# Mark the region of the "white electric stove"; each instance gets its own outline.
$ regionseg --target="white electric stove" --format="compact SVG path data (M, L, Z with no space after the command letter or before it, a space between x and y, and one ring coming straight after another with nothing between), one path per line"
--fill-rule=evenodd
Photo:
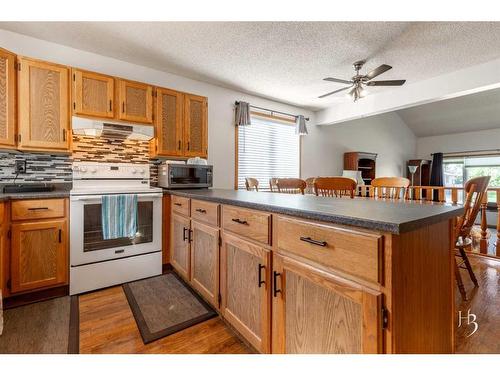
M149 164L76 162L73 165L73 188L70 193L70 294L72 295L161 274L162 270L162 189L150 186ZM137 234L132 238L103 239L101 213L102 196L110 194L136 194L138 198L137 215Z

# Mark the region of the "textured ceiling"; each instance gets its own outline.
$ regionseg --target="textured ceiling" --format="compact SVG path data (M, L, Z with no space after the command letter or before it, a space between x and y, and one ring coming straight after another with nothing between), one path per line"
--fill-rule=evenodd
M500 128L500 88L479 93L441 101L396 111L411 130L419 137L447 134L489 129Z
M407 79L407 84L500 57L500 23L438 22L177 22L68 22L58 23L36 22L0 22L1 28L103 55L285 102L314 109L324 108L348 99L343 92L323 100L316 97L343 86L339 84L321 81L323 77L330 76L348 79L354 74L351 65L355 60L367 59L366 71L385 62L394 68L380 77L384 79ZM398 89L397 88L369 88L372 92Z

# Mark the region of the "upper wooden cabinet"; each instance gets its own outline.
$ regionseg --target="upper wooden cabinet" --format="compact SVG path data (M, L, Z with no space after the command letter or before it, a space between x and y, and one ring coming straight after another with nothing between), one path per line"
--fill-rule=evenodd
M75 69L72 70L72 80L73 110L74 114L88 116L110 118L114 118L114 78L106 75Z
M157 88L155 105L156 129L156 140L151 149L152 156L193 157L201 157L206 158L208 154L208 143L207 110L208 102L206 97L183 93L177 91L161 88Z
M207 116L207 110L208 104L207 99L208 98L189 94L185 94L184 115L184 152L186 156L193 157L197 156L206 158L208 153L207 146L208 135Z
M15 67L16 55L0 48L0 147L5 148L12 148L16 146L15 133L15 91L16 87L15 80Z
M183 129L183 119L184 97L183 93L167 89L159 88L156 92L156 100L155 104L156 114L156 133L157 145L156 154L162 156L182 156L184 148Z
M143 83L135 82L122 79L118 79L118 103L120 107L119 112L119 119L133 122L152 123L153 121L153 87Z
M24 150L63 151L69 151L69 130L70 126L69 95L69 69L65 66L24 58L18 58L18 113L19 125L18 148Z

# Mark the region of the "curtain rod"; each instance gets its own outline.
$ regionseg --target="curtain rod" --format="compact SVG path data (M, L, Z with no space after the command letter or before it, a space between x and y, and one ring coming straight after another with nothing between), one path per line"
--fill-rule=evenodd
M299 117L296 115L292 114L274 110L269 109L252 105L248 105L252 108L258 109L266 111L271 112L271 114L276 113L288 116L295 117ZM237 105L241 102L238 101L235 101L235 105ZM309 121L309 117L308 117L304 119L308 121Z
M451 155L470 154L487 152L493 152L500 153L500 149L485 149L483 150L475 150L463 151L453 152L443 153L443 155ZM432 156L436 153L432 153L430 155Z

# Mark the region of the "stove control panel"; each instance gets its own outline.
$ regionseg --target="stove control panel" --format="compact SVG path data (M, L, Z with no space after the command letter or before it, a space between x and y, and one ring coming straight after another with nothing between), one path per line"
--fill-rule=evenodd
M74 162L72 167L73 173L73 179L106 179L110 180L115 179L149 179L150 175L150 169L149 164L116 163L79 162Z

